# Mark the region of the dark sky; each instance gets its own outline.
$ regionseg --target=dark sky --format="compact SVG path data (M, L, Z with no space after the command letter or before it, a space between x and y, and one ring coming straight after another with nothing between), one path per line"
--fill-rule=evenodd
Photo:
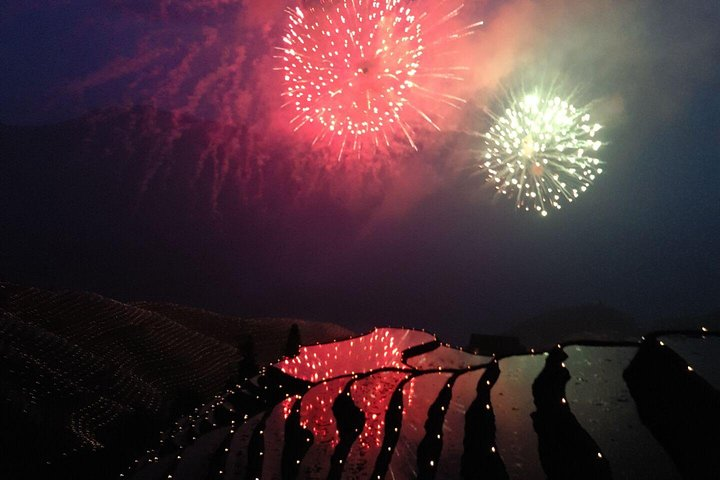
M423 327L460 344L470 331L501 332L526 317L554 308L602 301L640 319L705 313L720 308L720 7L717 1L550 1L475 2L463 10L461 21L487 21L461 54L472 66L460 93L471 101L440 133L420 134L419 153L399 146L393 152L336 162L332 152L309 145L307 136L287 128L288 113L279 108L281 83L272 54L283 33L286 1L164 0L136 2L68 0L61 2L0 2L0 145L3 248L0 267L2 279L31 285L86 289L125 300L159 299L243 315L289 315L335 321L360 332L375 324ZM525 214L503 199L494 199L476 168L477 139L467 134L489 126L483 110L502 94L501 86L547 84L548 77L575 94L580 103L592 103L602 124L604 173L576 203L545 218Z

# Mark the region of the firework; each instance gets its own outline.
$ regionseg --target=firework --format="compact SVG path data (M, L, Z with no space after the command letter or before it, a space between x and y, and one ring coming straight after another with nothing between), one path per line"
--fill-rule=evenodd
M454 31L449 22L458 15L462 6L448 7L446 2L437 2L431 10L422 10L417 2L411 3L398 0L320 0L305 8L288 9L289 21L279 59L284 76L286 103L296 114L291 123L295 131L302 128L311 130L314 135L313 143L320 141L340 145L340 158L344 149L360 150L364 145L389 146L395 138L403 138L416 150L412 127L422 123L439 130L436 115L422 108L430 101L458 107L465 101L461 98L437 92L427 84L434 79L461 80L462 66L438 66L437 59L448 56L447 43L473 32L481 22Z
M515 199L516 208L537 212L545 217L550 208L561 209L564 201L570 203L589 187L598 175L602 173L601 162L595 155L603 143L595 137L601 126L591 122L587 106L577 107L551 92L540 93L534 92L511 97L509 102L501 113L489 113L494 123L483 137L485 143L482 164L490 182L494 184L499 194Z

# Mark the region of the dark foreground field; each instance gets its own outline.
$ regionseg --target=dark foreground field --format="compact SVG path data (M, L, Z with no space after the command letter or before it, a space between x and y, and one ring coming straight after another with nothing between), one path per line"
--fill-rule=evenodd
M690 330L649 333L640 338L573 340L514 351L469 353L442 343L433 335L419 330L380 328L358 337L338 326L285 319L238 319L173 305L141 303L128 305L90 294L46 291L3 284L0 289L0 401L1 478L245 479L405 478L572 479L712 479L720 469L720 340L711 317Z
M243 372L256 363L267 364L284 354L291 326L296 323L304 339L311 342L326 341L349 335L349 331L336 325L288 319L238 319L174 305L145 303L125 304L93 294L74 292L54 292L0 283L0 469L0 478L57 478L80 479L113 478L143 450L157 443L159 432L183 414L189 413L239 381Z

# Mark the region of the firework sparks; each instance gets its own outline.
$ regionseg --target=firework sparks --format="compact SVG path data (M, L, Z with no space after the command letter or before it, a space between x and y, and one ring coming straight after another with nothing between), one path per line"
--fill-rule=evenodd
M364 145L389 146L395 138L403 138L416 150L413 126L423 123L439 130L436 114L422 109L428 99L458 108L465 102L462 98L437 92L425 84L433 79L462 80L463 67L440 67L428 58L448 56L446 43L472 33L482 22L457 30L451 29L448 22L459 14L462 5L447 9L446 2L438 2L441 7L417 12L420 8L416 2L410 7L400 0L323 0L308 8L288 9L289 21L279 58L284 76L286 102L284 106L294 109L296 114L291 123L295 131L304 128L313 130L315 144L320 141L340 145L340 159L345 149L359 151Z
M561 209L563 202L571 203L592 184L598 175L602 173L601 162L595 155L603 143L595 137L601 126L591 122L587 106L576 107L553 93L523 93L520 97L510 96L510 101L501 113L489 113L494 123L488 131L482 135L485 143L482 164L490 182L494 184L499 194L513 198L517 208L537 212L545 217L550 208Z

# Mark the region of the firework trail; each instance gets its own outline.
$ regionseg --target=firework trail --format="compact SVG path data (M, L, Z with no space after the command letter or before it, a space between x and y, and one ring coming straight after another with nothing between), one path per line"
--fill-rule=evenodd
M564 201L571 203L602 173L601 162L595 155L603 143L595 137L601 126L590 122L589 106L577 107L562 99L551 91L513 94L500 113L489 112L494 123L487 132L481 135L486 145L482 153L481 167L487 175L488 181L494 184L499 194L514 199L516 207L528 211L535 211L546 217L550 208L561 209Z
M403 139L415 150L414 128L423 124L439 130L437 107L444 104L458 109L466 100L447 93L439 93L432 86L436 80L463 80L464 67L447 63L453 55L448 43L473 33L482 22L455 29L453 21L459 14L463 4L442 1L436 2L428 9L423 9L420 3L397 0L322 0L306 4L306 8L287 9L289 21L278 58L284 76L286 101L283 106L294 110L295 115L291 122L294 130L307 129L314 135L313 144L320 142L339 146L339 160L345 150L359 151L367 146L388 147L396 140Z

